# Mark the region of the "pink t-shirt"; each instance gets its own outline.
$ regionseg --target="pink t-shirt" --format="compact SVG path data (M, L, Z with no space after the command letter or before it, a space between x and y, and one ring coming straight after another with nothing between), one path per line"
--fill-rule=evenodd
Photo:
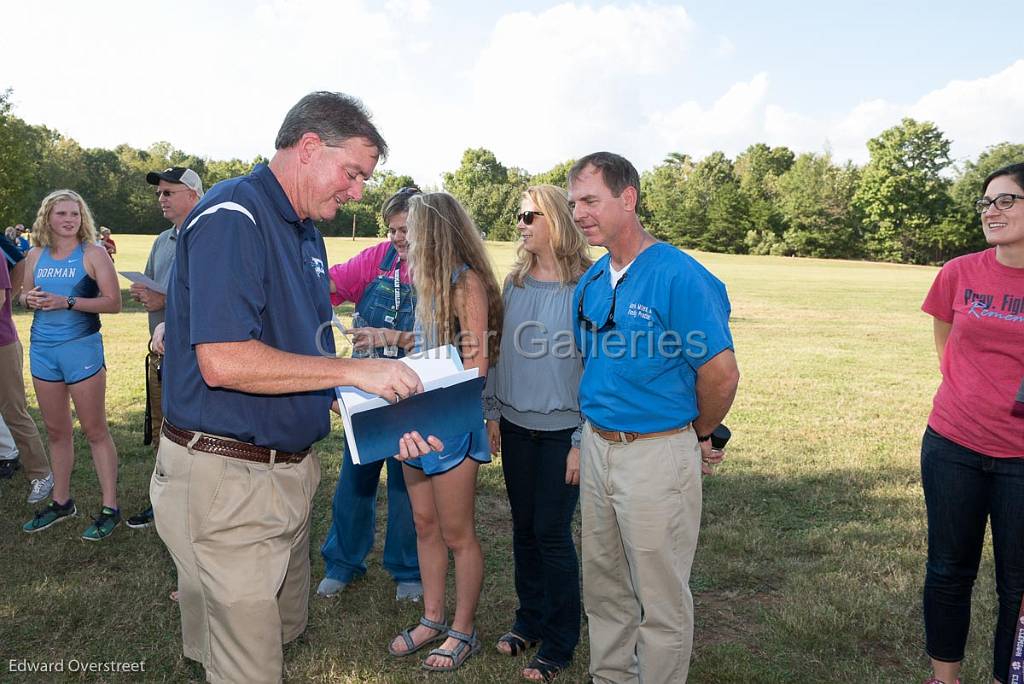
M947 439L980 453L994 457L1024 457L1024 419L1012 415L1015 397L1024 375L1024 269L1007 267L996 260L994 248L953 259L938 274L922 306L923 311L952 325L941 363L942 381L935 396L929 422L932 428Z
M0 307L0 347L9 345L13 343L18 339L17 330L13 321L12 313L11 290L11 282L8 263L0 252L0 290L5 290L5 300L2 307Z
M364 250L344 263L332 266L329 270L329 274L336 287L336 293L331 295L331 304L337 306L346 302L358 303L367 287L377 276L382 274L379 267L390 245L390 241L386 241ZM399 277L402 284L410 284L406 260L401 260L400 265ZM387 273L393 274L393 269Z

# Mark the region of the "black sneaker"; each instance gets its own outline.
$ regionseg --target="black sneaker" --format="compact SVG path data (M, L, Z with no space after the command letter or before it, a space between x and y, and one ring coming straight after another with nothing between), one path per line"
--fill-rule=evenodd
M147 509L136 515L129 517L126 523L129 528L136 529L141 529L149 527L153 524L154 517L152 505L147 508Z
M0 461L0 479L9 479L21 468L19 459L17 458Z
M77 509L73 499L70 499L62 505L57 504L55 501L51 501L46 508L36 512L34 518L23 525L23 531L27 533L35 533L46 529L58 522L77 516Z

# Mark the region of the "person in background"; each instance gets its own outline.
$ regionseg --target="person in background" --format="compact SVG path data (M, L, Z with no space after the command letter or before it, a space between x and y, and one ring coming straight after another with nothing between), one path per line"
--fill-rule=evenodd
M693 633L693 603L688 581L698 539L702 502L702 465L719 461L724 454L712 450L711 435L730 409L740 380L728 320L731 309L724 285L692 257L646 233L639 219L640 179L634 165L619 155L601 151L579 159L569 172L569 198L574 220L591 244L609 250L581 277L574 294L575 334L585 365L579 391L581 411L586 419L581 442L581 497L583 592L590 637L590 672L595 684L642 681L648 684L681 684L687 680Z
M28 228L18 223L15 227L19 236L17 243L20 250L25 254L30 250L31 246L29 238L30 233Z
M36 533L78 514L69 488L74 461L73 427L69 400L74 402L76 414L87 438L102 491L102 508L81 536L86 541L99 541L110 535L122 519L117 502L117 452L108 428L105 408L106 370L99 313L118 313L121 308L120 290L113 264L105 250L95 244L95 228L90 210L79 194L67 189L51 192L41 203L32 231L36 244L26 258L25 284L21 304L35 311L30 336L30 363L34 387L49 439L54 479L52 501L22 527L26 533Z
M160 172L149 172L146 176L146 183L156 186L155 194L163 216L173 224L159 234L153 244L143 273L162 287L164 292L154 291L140 283L133 283L130 288L131 297L142 304L148 315L150 339L146 361L146 413L143 444L159 444L159 431L163 416L161 407L162 393L162 368L163 355L155 350L152 340L156 327L165 320L166 295L176 251L178 234L185 219L203 195L202 181L195 171L181 167L173 167ZM153 521L153 510L151 504L141 512L128 518L126 523L129 528L138 529L149 527Z
M4 254L16 262L12 269L7 258L0 265L0 419L4 424L4 446L0 447L0 479L10 479L22 465L31 484L27 500L31 505L45 500L53 488L53 475L36 424L28 412L23 375L23 350L12 315L12 305L20 295L24 261L19 250L5 238L0 237Z
M16 243L18 239L19 235L17 229L13 226L8 226L4 231L4 236L10 241Z
M570 527L579 497L581 416L577 394L583 365L572 336L574 317L572 298L576 282L592 263L585 238L573 222L565 191L549 184L529 187L522 197L517 225L521 238L516 259L504 286L504 315L501 349L496 366L488 375L484 399L491 453L501 452L504 478L512 513L515 584L519 605L512 628L498 640L497 651L514 657L540 642L538 653L521 671L525 679L548 682L570 663L580 635L579 563Z
M423 589L424 613L418 624L403 631L388 646L393 656L407 656L434 642L444 641L425 658L423 668L434 671L454 671L481 648L475 627L475 616L483 579L483 558L475 527L475 497L478 466L491 460L483 421L478 430L446 443L444 454L431 453L421 458L404 458L404 473L413 511ZM410 267L417 296L416 315L417 351L450 344L458 349L465 368L476 368L483 377L498 354L502 311L501 294L477 229L464 208L450 194L438 192L414 196L409 202L408 227ZM445 619L445 591L449 549L454 556L456 600L455 615L449 627Z
M984 180L976 206L989 249L953 259L941 268L921 308L933 318L933 331L942 376L921 446L921 470L928 525L928 548L923 595L925 646L934 673L926 684L952 684L958 680L969 630L972 590L979 568L987 523L991 524L998 610L994 639L992 672L994 682L1007 682L1016 623L1024 588L1024 418L1014 414L1015 402L1024 374L1024 319L1018 306L1024 289L1024 162L996 170Z
M107 227L100 227L99 236L99 244L104 247L113 262L116 251L117 253L116 245L111 236L111 230Z
M353 358L379 357L401 358L412 344L415 302L408 266L407 220L409 199L420 190L408 186L393 195L383 205L382 218L388 229L389 240L364 250L346 262L329 268L332 306L355 301L353 327L348 332L356 346L352 353ZM383 461L361 464L354 464L346 440L343 462L332 503L332 525L320 551L327 567L316 593L326 597L334 596L354 579L366 573L364 561L373 545L375 534L376 497ZM396 600L419 600L423 593L417 556L415 530L401 463L390 457L387 461L387 525L382 564L396 582Z

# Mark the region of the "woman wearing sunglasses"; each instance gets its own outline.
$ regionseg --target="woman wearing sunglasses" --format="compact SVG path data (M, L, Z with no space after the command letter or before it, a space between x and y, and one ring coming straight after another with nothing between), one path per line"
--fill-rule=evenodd
M355 346L353 357L402 357L412 342L415 302L408 266L407 218L410 198L419 193L419 188L406 187L391 196L382 206L382 219L387 226L389 240L364 250L346 262L329 269L332 306L355 301L353 327L349 332ZM383 461L360 465L354 464L346 442L344 458L332 504L332 525L321 549L327 571L317 590L320 596L334 596L353 580L366 572L365 559L374 543L376 497ZM396 582L396 600L418 600L422 594L412 513L400 463L387 458L387 524L382 563Z
M579 565L570 526L579 498L579 449L581 418L577 394L583 365L572 336L573 320L572 301L575 284L591 264L586 239L573 222L565 191L550 184L529 187L522 197L518 228L522 238L515 263L504 287L505 313L500 357L485 389L485 414L492 453L502 452L502 465L512 513L515 583L519 604L511 629L496 642L498 652L515 657L540 643L538 653L522 669L523 676L530 681L549 681L570 663L580 635Z
M443 452L404 460L404 476L412 507L423 588L424 614L419 623L405 630L390 643L389 652L395 656L408 656L430 643L443 642L429 653L422 666L433 671L454 671L481 648L474 623L483 577L483 557L475 529L475 489L479 465L490 461L486 431L482 422L477 431L445 441ZM498 351L502 312L500 289L493 274L481 236L465 209L449 194L438 192L415 196L409 200L408 227L410 266L417 295L415 327L417 350L452 344L458 349L465 368L475 368L485 376ZM445 618L445 590L449 549L454 556L456 601L455 614L449 626Z
M969 628L972 589L979 565L987 521L991 523L998 601L998 614L994 643L993 681L1006 683L1017 616L1024 588L1024 417L1015 410L1015 400L1024 376L1024 169L1024 162L1000 169L989 175L981 186L983 196L976 204L990 249L956 258L942 267L921 309L931 315L942 375L922 444L921 466L928 524L928 554L923 598L926 647L934 674L925 684L952 684L958 680Z

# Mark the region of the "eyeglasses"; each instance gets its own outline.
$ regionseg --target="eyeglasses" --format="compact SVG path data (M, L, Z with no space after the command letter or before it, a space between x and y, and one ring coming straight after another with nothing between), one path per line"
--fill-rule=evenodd
M622 275L616 283L612 291L611 304L607 318L603 324L599 326L584 314L584 301L587 289L595 281L605 275L605 271L603 269L588 281L581 292L577 312L577 318L581 322L592 332L597 333L609 330L615 327L614 316L615 312L617 291L619 287L627 278L628 272Z
M1011 209L1017 199L1024 200L1024 195L1009 193L1002 193L991 199L984 197L975 202L975 208L978 214L984 214L993 204L999 211L1005 211Z
M168 198L175 194L187 191L187 189L173 190L161 190L159 189L155 191L155 195L157 199L160 199L161 197Z
M517 214L517 221L521 221L528 226L532 225L535 216L544 216L543 212L535 211L525 211Z

